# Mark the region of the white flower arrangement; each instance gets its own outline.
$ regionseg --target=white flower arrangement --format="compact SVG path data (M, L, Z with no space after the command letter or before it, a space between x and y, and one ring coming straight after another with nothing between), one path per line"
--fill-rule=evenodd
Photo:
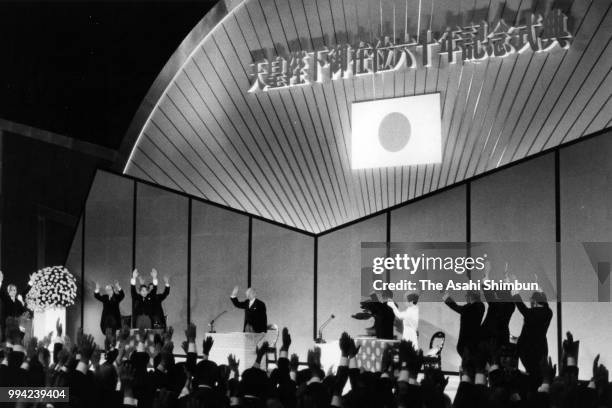
M26 304L29 309L35 311L43 311L54 308L71 306L75 303L77 292L77 285L75 277L63 266L54 266L44 268L31 275L29 283L30 289L26 296Z

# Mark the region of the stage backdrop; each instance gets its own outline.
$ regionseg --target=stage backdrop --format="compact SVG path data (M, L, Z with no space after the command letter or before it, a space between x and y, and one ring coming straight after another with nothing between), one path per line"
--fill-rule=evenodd
M298 231L124 176L98 170L66 263L85 288L84 301L69 310L68 334L81 324L101 342L102 334L99 329L100 305L92 296L94 282L105 284L118 280L126 290L126 299L121 305L122 314L130 315L129 277L135 266L146 276L152 267L171 277L171 295L164 305L170 322L180 338L189 318L198 325L198 342L202 339L212 318L227 309L215 325L219 332L242 330L242 311L234 309L228 298L234 284L240 286L240 296L244 298L244 290L250 282L268 306L270 323L290 326L294 340L294 349L303 359L316 334L316 328L333 313L336 317L324 332L326 340L335 340L344 329L354 336L362 334L371 322L356 321L349 316L359 310L360 289L361 241L412 241L531 242L537 250L538 259L515 256L510 269L532 271L554 289L560 284L565 304L551 303L554 315L548 334L550 354L556 362L559 342L568 329L581 341L580 373L588 373L594 355L601 352L603 364L612 364L612 352L606 345L612 341L612 328L604 323L612 317L610 302L597 302L597 295L610 295L610 278L602 275L599 282L581 242L612 242L611 202L612 192L612 142L608 133L545 154L324 234L316 236ZM458 317L442 304L422 303L419 346L426 349L433 331L443 330L447 336L442 368L453 371L458 368L459 361L454 351L458 329ZM523 319L516 311L511 322L511 333L518 336ZM559 253L553 247L558 237L561 241ZM498 271L504 265L493 265Z

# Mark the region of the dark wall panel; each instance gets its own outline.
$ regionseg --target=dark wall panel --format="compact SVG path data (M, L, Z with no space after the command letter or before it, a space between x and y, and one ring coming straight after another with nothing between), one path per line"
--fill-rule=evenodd
M555 222L555 183L554 154L549 154L477 180L471 184L471 242L492 242L490 256L492 268L492 278L500 279L504 276L505 262L508 262L508 271L522 280L534 281L537 273L537 280L544 288L552 301L556 298L553 292L556 287ZM557 357L556 303L549 303L554 315L548 331L548 340L549 354L555 361ZM510 323L511 335L519 336L523 321L522 316L516 310ZM529 293L521 293L523 300L527 302Z
M361 254L361 242L384 242L386 238L386 216L382 215L361 222L323 236L319 238L317 286L317 303L318 325L324 322L333 313L336 317L324 331L324 337L329 341L338 340L342 332L347 331L351 336L365 335L365 329L373 324L373 320L363 321L352 319L351 315L360 311L359 303L362 299L361 276L362 261ZM385 255L383 249L380 255Z
M136 267L149 283L151 269L156 268L159 274L159 291L163 290L163 275L169 276L171 283L171 290L163 305L167 318L167 324L179 332L183 331L187 324L187 269L188 235L188 198L144 184L138 184L137 191L136 234Z
M277 324L281 330L284 325L290 329L293 342L291 347L303 360L306 356L306 351L313 345L313 298L314 276L314 238L257 220L253 220L252 263L252 287L258 292L258 297L266 303L269 324ZM241 287L240 298L244 298L245 285ZM242 311L237 309L232 313L242 316Z
M85 215L85 263L84 324L84 331L95 335L97 344L103 345L104 337L99 326L102 306L93 296L95 281L102 287L117 280L126 292L126 298L121 304L121 315L131 315L131 302L129 292L129 281L131 273L132 258L133 194L134 181L104 172L98 172L93 183L87 203Z
M248 217L240 215L206 204L193 200L192 207L191 278L191 320L198 328L198 335L197 344L201 344L205 332L209 330L208 325L213 318L225 310L229 311L215 322L215 328L217 332L242 331L243 317L241 311L235 310L229 298L232 289L236 284L243 288L247 285L248 255Z
M81 219L78 225L68 256L65 263L66 268L73 274L77 282L77 297L74 305L66 309L66 333L71 338L75 338L78 329L81 325L82 307L83 296L81 296L82 266L82 252L83 224Z
M581 374L586 378L590 375L593 358L601 353L601 361L605 364L612 362L612 353L610 349L612 342L612 328L609 323L612 319L612 308L609 302L610 286L610 278L601 277L601 283L581 242L612 242L612 154L612 140L608 134L563 149L560 156L561 178L561 212L562 264L563 330L572 332L576 338L581 339L579 365ZM596 261L612 261L612 252L609 245L596 257ZM608 294L608 302L598 302L600 284L602 288L602 295Z

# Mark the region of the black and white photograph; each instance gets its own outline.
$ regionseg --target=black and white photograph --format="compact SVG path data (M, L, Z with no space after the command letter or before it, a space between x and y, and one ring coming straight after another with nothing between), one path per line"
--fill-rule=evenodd
M0 408L612 408L612 300L612 0L0 0Z

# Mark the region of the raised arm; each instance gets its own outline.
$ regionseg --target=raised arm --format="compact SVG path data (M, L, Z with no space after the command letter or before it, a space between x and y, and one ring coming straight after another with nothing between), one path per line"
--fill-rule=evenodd
M247 299L243 301L238 301L237 296L238 290L238 286L235 286L230 296L230 298L234 306L241 309L246 309L248 305L248 299Z
M124 292L120 286L118 281L115 281L115 285L116 291L117 302L121 302L124 298L125 297L125 293Z
M446 305L454 311L460 314L463 312L464 306L461 306L456 303L448 294L444 294L443 299Z
M95 299L96 299L99 301L104 303L104 299L103 298L100 294L100 287L98 283L99 282L95 282L95 286L94 295Z
M518 293L513 296L514 300L517 308L522 315L525 316L527 315L529 309L528 308L523 302L521 297Z
M170 291L170 286L169 279L166 275L164 278L164 281L165 285L163 293L157 296L160 301L166 300L164 299L169 295Z
M401 312L397 307L393 301L388 301L387 304L393 311L395 316L400 319L403 319L404 317L404 313Z
M232 297L230 298L234 306L241 309L245 309L246 308L248 304L248 300L240 301L238 301L236 297Z
M131 280L130 279L131 293L132 298L136 298L138 295L137 291L136 290L136 280L138 277L138 273L137 269L134 269Z

